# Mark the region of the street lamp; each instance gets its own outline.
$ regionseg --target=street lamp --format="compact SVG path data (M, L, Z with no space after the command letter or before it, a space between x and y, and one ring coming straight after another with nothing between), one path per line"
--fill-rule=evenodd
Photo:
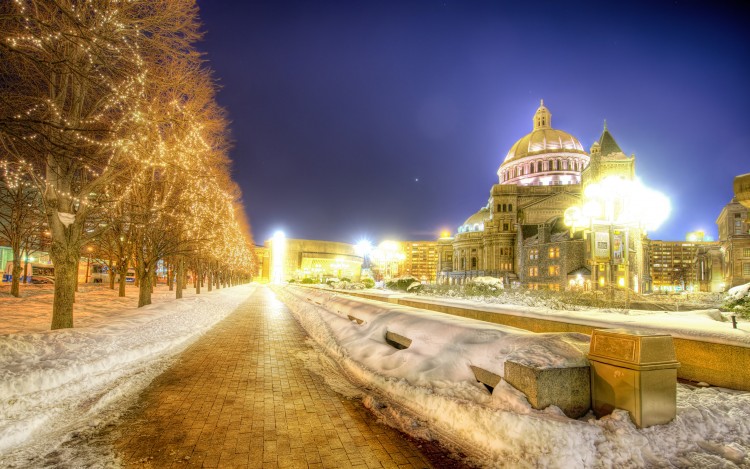
M366 239L361 239L355 246L355 253L363 258L363 260L360 271L360 278L372 277L372 275L369 257L373 251L373 247L370 241Z
M384 267L384 279L389 280L392 273L392 264L402 262L405 258L405 254L401 251L397 242L393 241L383 241L377 248L372 251L373 260Z
M668 217L671 207L668 198L659 192L646 188L639 181L610 176L596 183L589 184L584 190L581 205L568 208L564 215L565 224L574 231L585 230L590 233L592 263L608 265L610 271L600 278L596 269L592 269L592 273L597 272L598 279L592 279L601 288L607 283L611 289L616 285L630 289L629 282L629 238L631 230L636 230L636 242L640 241L640 236L648 230L657 228ZM633 289L638 292L638 281L637 276L633 282ZM618 278L617 269L623 270L623 276Z
M88 283L89 274L90 270L91 254L93 250L94 249L90 246L89 245L86 249L87 253L87 264L85 278L85 282L83 283Z
M273 236L271 250L271 271L270 275L272 283L280 284L284 282L285 278L285 274L284 270L286 261L286 246L287 244L285 234L281 231L277 231Z

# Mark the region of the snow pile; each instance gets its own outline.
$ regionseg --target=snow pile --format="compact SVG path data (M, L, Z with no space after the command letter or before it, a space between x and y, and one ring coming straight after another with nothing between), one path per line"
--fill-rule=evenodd
M625 411L617 411L597 421L591 414L579 420L568 419L555 407L539 411L532 409L522 394L503 381L490 393L478 383L469 368L470 363L502 376L504 362L509 359L548 367L575 366L585 362L581 348L587 345L588 337L577 334L535 334L518 329L364 300L354 300L326 292L288 288L277 292L311 336L352 379L366 387L365 404L402 430L423 438L434 438L469 454L478 465L493 467L647 467L677 466L750 467L750 394L678 386L678 415L670 424L640 430L635 428ZM413 339L410 347L399 351L384 341L386 330Z
M60 440L66 433L97 421L101 411L110 407L123 397L135 394L163 370L170 358L182 350L218 321L224 318L252 293L254 286L240 286L173 301L165 302L101 318L88 327L44 332L22 332L0 335L0 454L43 442L49 450L50 441Z
M735 300L733 301L741 300L745 298L750 298L750 283L745 284L737 286L731 288L727 291L726 298L729 300Z

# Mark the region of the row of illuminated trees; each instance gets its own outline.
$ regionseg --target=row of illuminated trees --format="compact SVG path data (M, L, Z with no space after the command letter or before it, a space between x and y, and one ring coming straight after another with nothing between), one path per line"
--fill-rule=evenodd
M0 3L0 151L2 155L2 235L18 256L31 232L38 232L40 223L49 234L49 251L55 270L52 329L73 327L73 306L79 261L83 247L96 244L100 257L107 258L123 283L128 269L134 267L139 281L139 307L150 303L157 262L165 262L174 273L176 296L181 296L186 269L209 287L233 284L250 278L254 266L249 226L239 202L240 192L230 176L226 116L215 100L216 86L194 43L199 39L198 11L194 0L94 0L83 2L72 0L20 0Z

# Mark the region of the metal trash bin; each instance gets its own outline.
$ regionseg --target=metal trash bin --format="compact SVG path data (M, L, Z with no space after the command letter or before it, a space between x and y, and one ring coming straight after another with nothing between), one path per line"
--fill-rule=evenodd
M636 426L640 428L669 423L676 415L676 393L677 371L679 364L676 360L673 341L671 335L620 329L593 330L588 358L591 364L591 379L592 407L597 417L608 415L616 408L627 410Z

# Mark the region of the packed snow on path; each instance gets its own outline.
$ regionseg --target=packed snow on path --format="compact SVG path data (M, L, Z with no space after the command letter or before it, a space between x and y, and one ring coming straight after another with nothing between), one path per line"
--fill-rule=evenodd
M251 294L255 286L245 285L196 295L187 290L185 298L176 301L164 285L157 288L154 304L141 308L135 308L137 290L130 289L128 299L118 299L116 292L103 288L82 289L76 297L76 329L49 331L51 291L38 290L24 298L0 297L0 324L5 333L0 333L0 467L23 467L40 465L37 457L65 450L66 442L76 438L82 429L94 428L113 421L126 406L125 402L132 399L170 364L173 357L231 312ZM71 464L71 459L81 454L58 456L58 460ZM78 461L72 467L87 465L85 461Z
M513 328L399 306L342 296L332 292L286 287L275 290L317 344L334 360L351 379L365 389L364 403L391 424L418 437L437 440L467 454L475 464L485 467L615 468L626 467L704 467L724 468L750 467L750 393L714 388L698 388L677 384L677 417L668 424L637 430L626 411L617 410L611 415L597 420L591 413L577 420L568 418L553 406L543 410L533 410L523 394L502 380L491 394L476 380L468 365L480 366L502 375L504 361L511 359L550 368L578 365L586 360L580 345L586 337L579 334L536 334ZM414 340L410 348L398 350L384 341L385 331L397 332ZM362 324L352 321L349 316L362 320Z

